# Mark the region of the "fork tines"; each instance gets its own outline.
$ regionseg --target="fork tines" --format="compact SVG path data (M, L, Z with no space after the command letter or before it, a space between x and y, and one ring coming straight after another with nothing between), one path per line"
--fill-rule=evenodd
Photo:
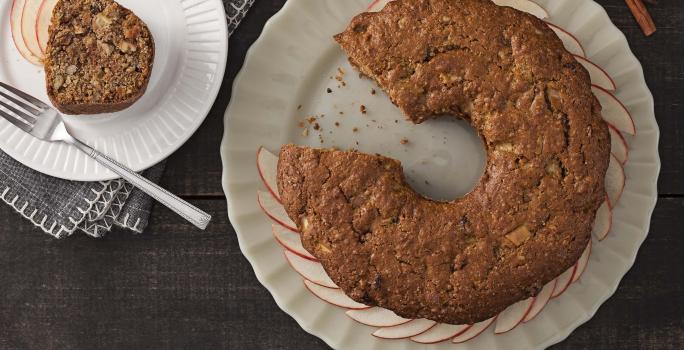
M40 115L45 109L50 108L45 103L19 90L4 83L0 82L0 114L3 118L24 131L30 132L36 122L36 117Z

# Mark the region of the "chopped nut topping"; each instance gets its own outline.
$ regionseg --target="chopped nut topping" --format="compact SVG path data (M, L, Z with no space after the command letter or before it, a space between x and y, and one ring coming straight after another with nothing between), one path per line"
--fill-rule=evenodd
M137 51L137 49L135 45L131 43L126 41L123 41L119 43L118 48L124 53Z
M522 225L509 233L506 236L507 239L512 242L515 246L519 246L526 242L532 235L526 225Z

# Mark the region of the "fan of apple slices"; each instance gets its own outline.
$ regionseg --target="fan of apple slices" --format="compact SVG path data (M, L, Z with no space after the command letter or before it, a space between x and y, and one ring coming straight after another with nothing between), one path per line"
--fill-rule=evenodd
M53 10L58 0L14 0L11 8L10 21L12 36L15 46L21 55L29 62L36 65L42 66L47 46L48 38L48 30L50 23Z
M588 59L581 44L574 35L562 28L547 22L563 42L566 48L590 74L593 92L603 107L602 117L608 123L611 139L611 157L605 180L606 200L597 211L593 231L594 242L590 241L576 264L550 282L535 296L512 305L495 317L472 325L456 325L444 324L425 319L405 319L384 308L367 306L348 298L330 278L315 257L305 250L295 224L287 215L280 201L276 182L277 156L262 147L257 152L257 169L267 191L257 191L258 203L266 215L275 222L272 226L274 238L285 250L285 258L290 265L302 278L307 289L318 298L330 304L347 310L347 316L359 323L377 328L371 335L385 339L408 339L419 344L431 344L449 341L453 343L463 343L475 338L493 325L493 334L502 334L510 331L522 324L533 321L544 309L547 304L560 296L580 279L590 260L592 245L598 244L609 236L612 227L613 209L619 203L626 181L624 167L629 157L629 147L628 138L636 136L636 128L629 111L613 94L618 88L614 81L605 70ZM544 8L530 0L492 0L500 6L509 6L532 14L545 20L549 15ZM375 0L367 11L380 11L390 0Z

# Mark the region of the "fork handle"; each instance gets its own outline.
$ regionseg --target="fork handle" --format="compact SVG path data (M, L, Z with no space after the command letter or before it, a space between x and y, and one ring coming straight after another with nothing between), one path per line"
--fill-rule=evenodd
M168 191L133 171L111 158L101 153L78 140L74 139L73 145L78 148L107 168L109 169L173 211L178 214L197 227L203 230L207 227L212 217L203 211L169 192Z

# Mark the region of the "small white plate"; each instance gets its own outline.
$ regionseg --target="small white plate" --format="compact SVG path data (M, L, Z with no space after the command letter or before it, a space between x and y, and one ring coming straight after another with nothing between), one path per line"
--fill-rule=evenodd
M153 71L146 94L131 107L118 113L89 116L67 116L66 120L76 137L102 152L111 156L136 171L141 171L165 159L190 138L206 117L219 91L227 62L228 36L223 3L219 0L120 0L119 3L135 12L149 27L155 40L156 52ZM100 181L118 177L75 148L62 144L42 142L21 131L4 120L0 120L0 149L25 165L43 173L64 179L82 181ZM12 0L0 1L0 80L27 92L47 102L43 68L31 64L21 57L13 43L9 21Z
M261 145L275 154L282 145L289 142L318 147L356 148L364 152L379 153L401 160L414 189L436 198L454 198L469 190L480 175L483 158L481 146L471 127L464 123L444 120L415 125L405 122L401 113L369 79L360 79L332 38L334 34L341 32L353 16L363 11L371 0L290 0L266 25L262 35L249 51L242 70L235 81L231 103L225 115L225 132L221 150L224 167L223 185L227 196L229 215L244 254L250 262L258 279L272 294L277 304L307 331L321 338L334 348L357 349L405 349L422 348L515 349L544 348L562 340L593 315L601 304L614 293L622 277L633 264L639 247L647 235L651 216L657 197L656 187L660 164L657 148L659 133L653 110L653 99L644 79L641 65L631 52L624 36L611 22L603 8L591 0L538 0L539 4L549 11L549 21L572 32L584 46L586 57L605 69L617 85L616 96L633 115L637 131L636 136L626 136L629 147L629 160L624 168L627 180L622 198L613 209L613 223L610 235L601 242L595 240L585 273L561 296L552 300L535 319L501 335L495 335L491 327L473 340L457 345L448 341L430 345L420 345L408 339L384 340L370 335L378 328L363 325L346 316L345 309L324 303L306 289L301 276L290 267L283 255L283 249L271 233L272 221L262 212L257 201L257 190L266 191L256 167L256 152ZM305 137L299 124L308 116L317 116L320 132L304 121L310 133ZM343 68L346 87L337 81L338 67ZM367 114L360 113L360 105L366 106ZM406 145L399 143L402 138L409 139Z

